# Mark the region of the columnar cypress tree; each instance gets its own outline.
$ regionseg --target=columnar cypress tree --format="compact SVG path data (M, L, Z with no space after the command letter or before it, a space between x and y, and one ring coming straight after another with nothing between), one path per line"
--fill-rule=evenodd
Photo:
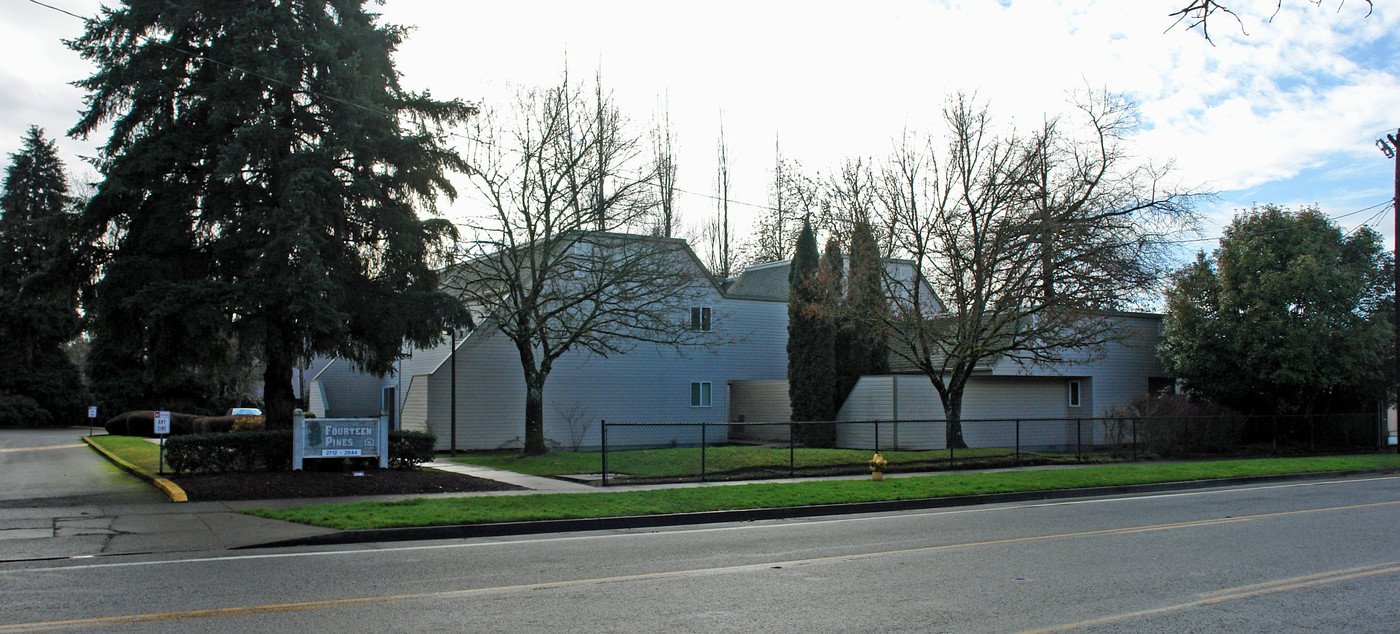
M116 9L105 9L70 46L99 67L93 76L77 84L88 91L87 108L70 134L84 136L111 122L113 132L98 157L104 180L82 216L90 236L103 238L98 264L103 272L92 308L95 330L91 366L110 379L135 376L158 382L173 369L218 367L237 349L253 350L263 365L268 426L289 427L293 402L291 379L294 363L315 354L347 358L371 373L387 372L407 342L424 346L440 340L445 318L461 316L460 306L442 290L428 259L455 230L445 219L419 219L415 206L432 207L439 194L455 194L443 170L465 171L465 162L446 144L445 127L462 121L475 110L460 101L443 102L402 89L391 57L406 31L379 24L361 0L246 0L242 2L167 2L163 0L127 0Z
M0 424L42 424L75 419L84 399L78 371L62 347L79 333L79 321L76 309L77 279L68 273L66 254L70 252L68 214L69 198L64 169L53 142L43 138L43 130L31 126L21 151L12 155L0 196Z
M883 265L872 229L867 222L857 222L853 228L845 314L848 318L850 342L842 377L845 394L851 389L860 376L885 374L889 372L888 352L889 348L885 326L888 316L888 303L883 284Z
M819 259L815 236L808 221L804 221L790 269L789 322L787 350L789 362L788 375L792 422L829 420L834 382L833 331L825 306L819 272ZM818 426L803 425L794 427L797 441L812 445L829 444Z
M819 266L819 282L822 288L822 308L832 333L833 372L832 403L824 419L833 421L849 391L846 378L850 373L850 324L845 305L846 282L845 259L842 253L839 240L830 237L825 247Z

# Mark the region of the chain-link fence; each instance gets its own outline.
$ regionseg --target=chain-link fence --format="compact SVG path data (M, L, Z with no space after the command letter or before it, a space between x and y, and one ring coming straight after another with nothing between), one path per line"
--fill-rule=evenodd
M601 421L601 484L790 478L866 473L873 453L879 453L890 462L884 471L891 473L1209 456L1275 455L1379 448L1383 440L1376 414L1338 414L1321 416L1201 416L1044 419L965 420L955 426L941 420L739 423L642 423Z

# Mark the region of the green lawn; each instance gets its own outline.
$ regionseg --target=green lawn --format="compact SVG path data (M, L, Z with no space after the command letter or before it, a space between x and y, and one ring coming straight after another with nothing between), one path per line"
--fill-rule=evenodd
M141 469L151 473L156 473L159 466L159 445L150 442L143 438L117 435L100 435L90 437L91 441L117 456Z
M992 473L961 473L888 479L879 483L866 480L819 481L677 488L642 491L419 499L388 503L370 502L310 506L284 510L252 509L247 514L344 530L556 519L610 517L944 497L975 494L1047 490L1300 473L1400 467L1400 456L1389 453L1346 456L1236 460L1180 463L1143 463Z
M757 471L782 471L788 469L790 458L795 469L815 469L849 467L862 470L873 455L873 451L838 449L794 449L790 455L788 448L737 446L717 446L704 449L704 470L708 475L740 474ZM600 452L558 452L537 456L522 456L518 451L459 454L455 462L508 470L531 475L546 476L599 473L603 470ZM694 447L620 451L609 451L608 470L611 478L621 473L622 478L665 478L698 477L701 472L702 450ZM890 472L946 468L949 455L947 450L882 452ZM1011 465L1016 461L1016 452L1011 449L959 449L953 454L957 462L974 461L984 464ZM1074 462L1074 455L1023 451L1019 455L1023 463L1040 464Z

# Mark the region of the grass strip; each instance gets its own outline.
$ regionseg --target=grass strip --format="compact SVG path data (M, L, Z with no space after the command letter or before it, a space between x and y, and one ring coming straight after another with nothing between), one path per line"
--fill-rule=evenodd
M143 438L118 435L101 435L90 437L90 441L138 468L153 474L157 472L159 465L159 445L150 442Z
M815 481L799 483L762 483L618 492L416 499L397 502L369 502L317 505L278 510L260 508L243 511L251 515L343 530L628 516L930 498L993 493L1033 491L1319 472L1400 467L1400 456L1392 453L1346 456L1258 459L1178 463L1145 463L988 473L960 473L887 479L881 483L864 480Z
M792 466L799 469L855 465L863 467L874 453L868 450L799 448L794 450L772 447L718 446L706 448L703 459L709 474L763 468L787 469L791 455ZM523 456L517 451L503 452L479 452L461 455L450 460L459 463L507 470L530 475L547 476L602 472L600 452L558 452L535 456ZM609 472L640 478L687 477L700 473L702 453L699 447L609 451ZM892 465L948 461L948 450L927 451L886 451L881 454ZM979 449L959 449L952 455L958 460L1014 457L1017 453L1011 449ZM1068 461L1074 458L1073 452L1065 454L1021 451L1020 456L1026 460L1040 458L1050 461Z

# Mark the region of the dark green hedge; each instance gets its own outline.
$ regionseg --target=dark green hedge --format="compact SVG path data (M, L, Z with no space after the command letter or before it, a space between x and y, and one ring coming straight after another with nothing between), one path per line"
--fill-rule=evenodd
M236 471L273 471L290 470L292 463L292 432L288 430L196 434L170 437L165 442L167 465L177 473L218 473ZM411 469L434 459L435 436L427 433L408 431L389 431L389 466L394 469ZM363 469L362 463L370 459L346 459ZM334 462L334 459L314 459L306 463Z
M430 462L434 459L436 438L431 433L412 431L389 431L389 467L395 469L413 469L425 462Z
M292 433L289 429L273 431L213 433L172 436L165 441L167 465L177 473L217 473L235 471L269 471L290 470L292 462Z

